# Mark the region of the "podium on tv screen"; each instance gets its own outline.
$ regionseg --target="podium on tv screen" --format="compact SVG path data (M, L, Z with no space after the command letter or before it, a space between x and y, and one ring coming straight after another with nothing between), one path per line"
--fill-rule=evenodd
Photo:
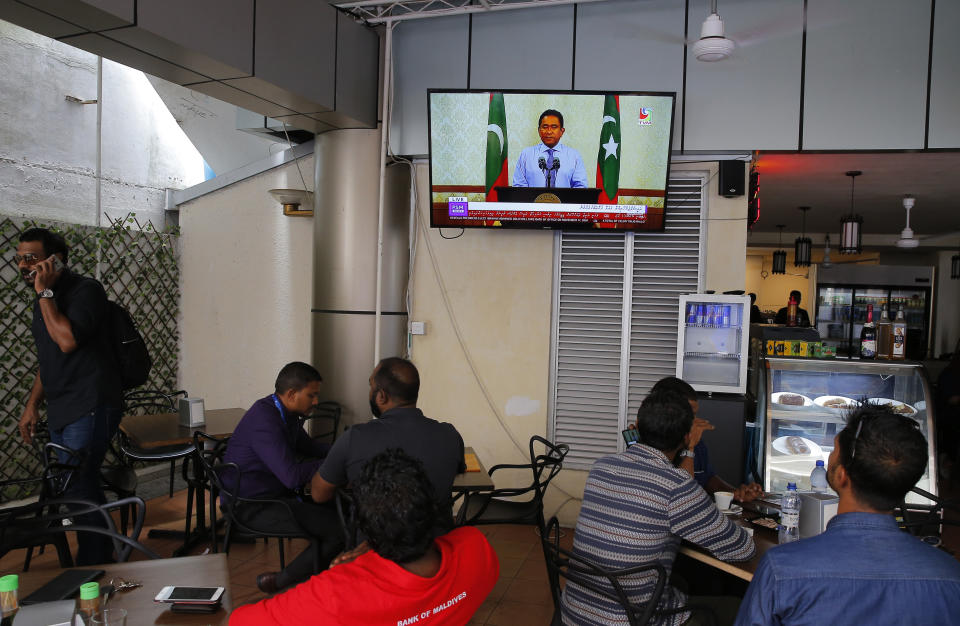
M536 202L574 204L596 204L601 190L597 188L522 187L496 186L497 198L499 202L518 202L529 203Z

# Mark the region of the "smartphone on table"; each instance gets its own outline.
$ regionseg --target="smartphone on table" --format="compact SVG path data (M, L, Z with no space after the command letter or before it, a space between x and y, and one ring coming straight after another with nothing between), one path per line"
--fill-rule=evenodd
M175 586L165 586L155 598L155 602L178 603L209 604L214 604L220 602L224 589L223 587L197 587Z

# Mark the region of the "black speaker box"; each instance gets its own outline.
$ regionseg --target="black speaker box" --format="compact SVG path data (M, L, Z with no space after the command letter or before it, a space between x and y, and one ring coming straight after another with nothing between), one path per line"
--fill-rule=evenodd
M724 161L719 161L719 194L725 197L735 197L744 195L745 191L745 168L746 162L741 160L728 160Z

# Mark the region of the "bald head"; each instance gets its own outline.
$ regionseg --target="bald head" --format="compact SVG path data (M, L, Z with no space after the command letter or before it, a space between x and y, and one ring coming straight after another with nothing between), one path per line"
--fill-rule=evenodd
M419 374L416 368L410 361L397 357L391 357L382 360L375 369L371 379L372 388L377 391L381 391L388 397L390 402L398 406L414 406L417 402L420 384Z

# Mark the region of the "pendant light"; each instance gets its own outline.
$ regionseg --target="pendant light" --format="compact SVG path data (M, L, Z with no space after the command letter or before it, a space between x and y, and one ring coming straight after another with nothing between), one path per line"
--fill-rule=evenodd
M811 263L812 240L805 235L805 223L806 213L810 210L810 206L802 206L797 208L802 212L802 235L795 240L795 248L794 267L809 267Z
M821 267L826 268L832 267L833 264L830 255L830 239L829 234L826 234L824 242L824 250L822 262L820 264Z
M786 250L779 249L773 253L772 274L785 274L786 264ZM775 227L779 229L778 247L782 248L782 232L785 225L780 224Z
M855 178L863 173L862 171L852 170L844 173L851 178L851 202L850 213L841 219L842 229L839 250L840 254L860 254L862 251L862 228L863 218L854 212L854 200Z

